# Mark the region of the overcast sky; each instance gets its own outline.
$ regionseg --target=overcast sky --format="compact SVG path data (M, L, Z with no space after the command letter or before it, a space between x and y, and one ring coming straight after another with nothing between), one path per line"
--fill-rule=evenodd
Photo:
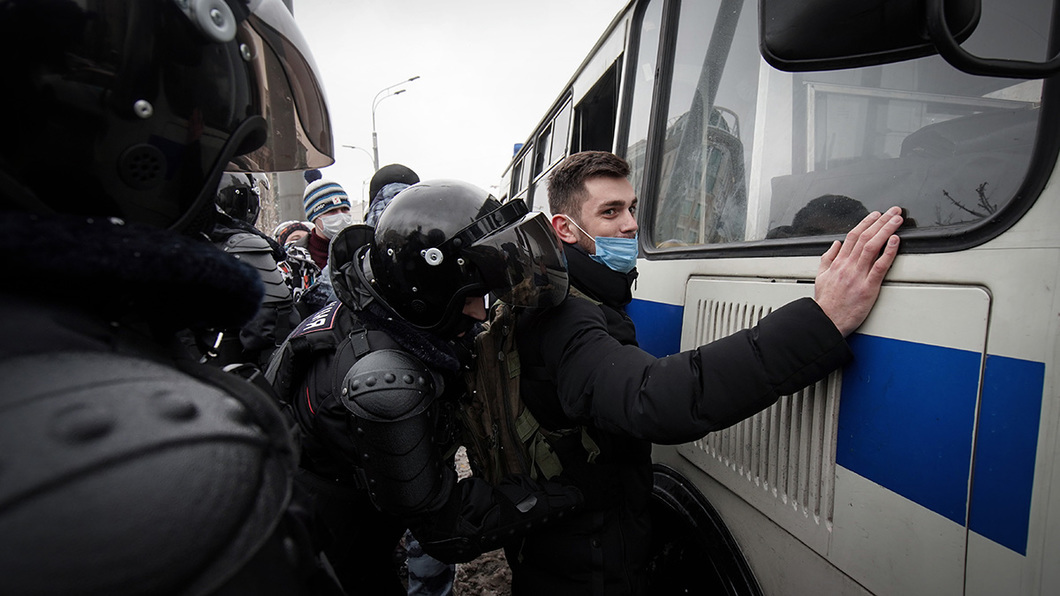
M331 113L336 145L336 164L323 170L325 176L343 184L351 198L364 196L372 173L372 102L379 90L417 75L421 78L403 86L408 91L379 101L375 113L380 165L403 163L417 172L421 179L457 178L488 189L496 184L511 158L514 144L524 141L626 0L294 0L294 16L307 40L324 82ZM352 144L364 150L341 147Z

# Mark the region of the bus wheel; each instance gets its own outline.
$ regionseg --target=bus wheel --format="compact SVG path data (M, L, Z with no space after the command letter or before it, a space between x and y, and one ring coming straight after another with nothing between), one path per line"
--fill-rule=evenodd
M650 588L649 593L657 595L685 594L697 595L761 596L762 592L738 545L713 506L693 487L692 483L668 466L655 464L651 508L653 528L652 557L648 565Z

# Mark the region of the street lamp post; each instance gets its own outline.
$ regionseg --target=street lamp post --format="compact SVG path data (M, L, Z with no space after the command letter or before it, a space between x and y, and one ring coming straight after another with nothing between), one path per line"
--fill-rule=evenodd
M372 107L372 153L374 169L378 172L379 164L375 111L377 107L384 99L397 95L406 91L405 89L401 89L394 91L390 91L395 88L418 79L420 75L416 75L405 80L385 88L378 92L373 100Z

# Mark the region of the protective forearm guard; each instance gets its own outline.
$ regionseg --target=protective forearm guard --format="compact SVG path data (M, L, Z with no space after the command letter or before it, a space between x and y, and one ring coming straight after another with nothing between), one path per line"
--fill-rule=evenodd
M378 350L365 355L352 366L343 380L340 398L349 412L350 436L367 480L368 490L375 505L382 510L401 516L430 513L444 506L455 483L455 473L444 465L442 455L434 440L435 423L433 403L443 390L442 381L413 356L397 350Z

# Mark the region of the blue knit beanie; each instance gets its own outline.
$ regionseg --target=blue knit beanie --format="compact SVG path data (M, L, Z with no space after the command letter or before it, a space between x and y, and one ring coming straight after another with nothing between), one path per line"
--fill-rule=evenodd
M338 183L322 179L310 183L305 189L303 196L304 209L308 220L313 223L320 216L330 211L343 207L350 208L350 203L346 193Z

